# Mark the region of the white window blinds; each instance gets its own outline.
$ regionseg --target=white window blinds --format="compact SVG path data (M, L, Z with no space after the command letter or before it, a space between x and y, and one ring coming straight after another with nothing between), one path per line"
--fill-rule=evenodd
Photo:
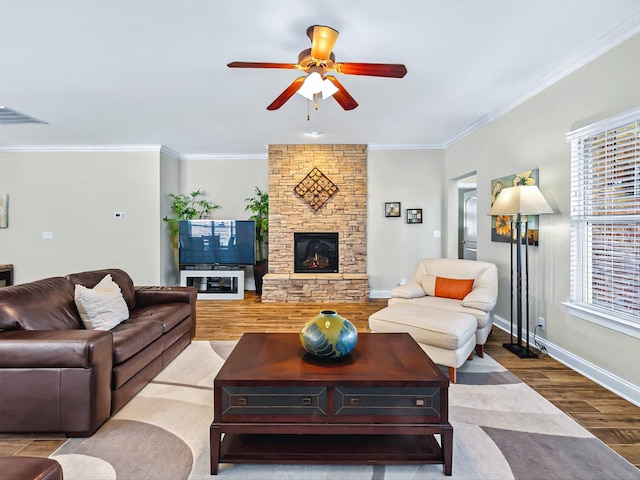
M581 307L640 327L640 108L568 134L572 147L571 202L571 302Z

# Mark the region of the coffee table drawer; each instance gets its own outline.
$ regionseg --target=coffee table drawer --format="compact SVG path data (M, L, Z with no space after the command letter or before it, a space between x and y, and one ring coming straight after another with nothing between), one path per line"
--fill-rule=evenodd
M441 416L440 405L440 388L427 387L423 388L396 388L374 387L369 388L349 387L335 387L335 416L356 415L401 416Z
M221 391L222 409L222 415L326 415L327 409L327 387L222 387Z

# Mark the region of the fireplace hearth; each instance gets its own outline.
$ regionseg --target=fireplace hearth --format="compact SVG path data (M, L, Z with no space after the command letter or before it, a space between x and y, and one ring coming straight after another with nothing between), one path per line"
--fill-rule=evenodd
M294 233L294 273L338 273L339 269L338 244L338 232L314 232L312 233Z

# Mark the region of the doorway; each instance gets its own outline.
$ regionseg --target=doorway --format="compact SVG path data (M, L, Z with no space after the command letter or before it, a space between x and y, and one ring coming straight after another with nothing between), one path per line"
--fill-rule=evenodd
M451 205L456 205L456 209L451 211L450 220L452 228L450 231L452 235L451 239L452 241L449 245L451 258L476 260L478 255L477 236L477 176L475 171L468 174L452 179L450 183L449 197Z
M477 190L474 188L459 188L458 192L459 196L458 202L459 208L458 231L458 258L461 259L477 260Z

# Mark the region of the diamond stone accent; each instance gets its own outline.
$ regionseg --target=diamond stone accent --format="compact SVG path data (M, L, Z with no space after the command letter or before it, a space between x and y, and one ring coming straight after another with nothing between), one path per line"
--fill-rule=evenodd
M338 187L319 170L314 167L307 175L294 189L295 193L299 196L310 206L317 211L338 191Z

